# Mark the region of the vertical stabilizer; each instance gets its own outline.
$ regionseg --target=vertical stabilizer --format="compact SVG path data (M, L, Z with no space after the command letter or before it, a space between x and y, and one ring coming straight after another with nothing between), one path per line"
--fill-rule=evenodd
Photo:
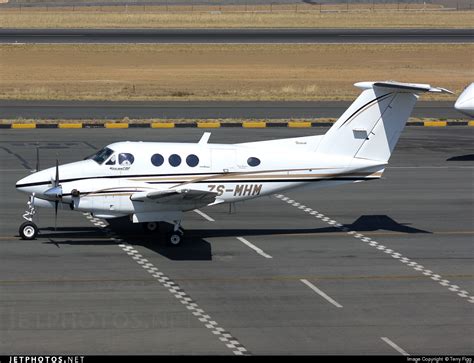
M324 136L317 149L319 154L336 155L351 158L367 159L376 161L387 162L412 111L418 98L418 94L424 92L443 92L450 93L450 91L440 88L435 88L425 84L410 84L388 81L390 82L361 82L354 85L364 90Z

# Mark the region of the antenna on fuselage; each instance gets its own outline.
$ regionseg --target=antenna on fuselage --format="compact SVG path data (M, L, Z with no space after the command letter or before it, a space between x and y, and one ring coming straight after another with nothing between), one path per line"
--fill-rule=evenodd
M202 145L207 144L211 135L211 133L209 132L204 132L201 138L198 143L198 144Z

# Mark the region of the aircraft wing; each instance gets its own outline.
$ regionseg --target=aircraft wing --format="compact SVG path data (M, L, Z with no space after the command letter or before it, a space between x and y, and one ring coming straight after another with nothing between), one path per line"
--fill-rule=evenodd
M138 192L131 195L130 198L133 201L147 202L169 204L187 204L191 203L205 205L215 202L217 193L206 191L190 189L180 189L178 190L172 189L166 190L159 190L148 192Z

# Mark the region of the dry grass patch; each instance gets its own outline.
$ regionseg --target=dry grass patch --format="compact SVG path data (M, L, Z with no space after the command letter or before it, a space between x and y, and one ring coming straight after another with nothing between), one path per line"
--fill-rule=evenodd
M351 84L365 80L395 80L409 82L428 83L448 88L459 93L473 78L472 58L474 54L474 45L396 45L4 45L0 46L0 98L8 99L121 100L322 100L349 100L359 93ZM426 100L440 95L425 95Z
M416 10L404 11L389 11L385 10L369 11L370 8L361 8L357 11L346 12L336 7L333 11L320 12L316 11L294 11L281 9L277 11L199 11L142 11L136 12L132 10L122 11L114 11L107 7L105 11L90 11L94 8L84 8L88 11L54 10L44 11L45 8L16 10L0 9L0 23L3 28L283 28L323 28L330 27L353 28L474 28L474 17L472 11L420 11ZM316 9L310 6L302 9Z

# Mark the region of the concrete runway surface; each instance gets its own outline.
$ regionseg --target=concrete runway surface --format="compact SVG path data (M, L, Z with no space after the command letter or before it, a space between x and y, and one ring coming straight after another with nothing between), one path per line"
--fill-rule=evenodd
M198 141L202 129L132 130L5 130L1 132L0 305L0 351L4 354L344 354L416 355L472 354L474 333L473 194L474 148L472 129L451 127L441 129L413 128L405 130L382 180L313 191L291 191L277 197L265 197L239 204L231 215L227 205L201 209L201 214L188 212L184 221L187 238L179 248L168 247L156 237L141 234L140 228L121 221L102 231L103 221L89 219L77 212L59 211L58 232L53 231L53 210L39 210L37 222L42 233L35 241L20 241L18 231L27 197L15 191L15 182L27 174L35 163L35 147L40 145L42 169L53 165L58 154L61 163L79 160L106 144L120 140L175 141ZM234 142L308 135L324 129L247 129L225 130L219 129L212 132L211 142Z
M220 43L224 44L237 43L359 43L473 43L474 33L473 29L337 29L332 29L0 29L0 43L72 43L76 44L91 43L112 43L116 44L135 43Z

